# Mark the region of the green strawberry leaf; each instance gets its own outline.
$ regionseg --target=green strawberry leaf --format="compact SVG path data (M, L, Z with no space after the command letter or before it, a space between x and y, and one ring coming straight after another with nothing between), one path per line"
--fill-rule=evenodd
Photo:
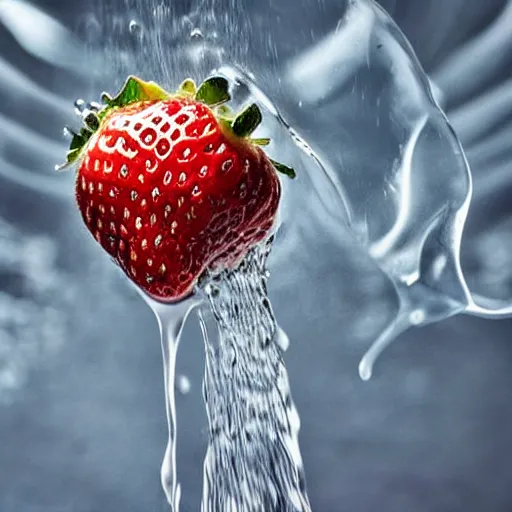
M92 135L92 132L87 128L81 128L79 133L72 132L69 128L68 130L73 134L69 149L66 155L66 162L63 164L55 166L56 170L62 170L75 162L79 157L84 146L85 146Z
M81 151L81 148L75 148L75 149L68 151L66 157L66 164L64 165L69 165L75 162L79 156Z
M211 77L202 83L196 93L195 99L211 107L220 105L230 100L229 87L228 81L222 77Z
M259 108L256 104L252 104L241 112L236 118L233 123L232 128L234 134L240 137L246 137L250 135L262 121L262 116L261 112Z
M69 151L71 151L79 148L83 146L85 142L82 136L82 135L74 133L70 144Z
M101 100L104 104L108 106L112 101L112 96L106 92L103 92L101 95Z
M82 148L90 138L91 134L86 128L81 128L80 133L78 134L73 132L73 136L70 145L69 150L71 151L73 150Z
M294 169L271 159L271 161L277 171L280 172L285 175L292 179L296 178L296 173Z
M146 82L137 77L131 76L128 78L118 94L113 99L109 94L105 93L102 94L102 101L109 107L122 107L138 101L156 101L165 99L170 95L154 82Z

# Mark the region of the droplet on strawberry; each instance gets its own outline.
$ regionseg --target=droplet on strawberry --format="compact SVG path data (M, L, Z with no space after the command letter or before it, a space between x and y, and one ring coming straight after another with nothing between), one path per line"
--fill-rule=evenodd
M236 266L251 247L268 237L273 227L280 197L280 186L276 170L294 178L294 170L270 160L258 146L267 144L269 139L251 139L250 135L261 121L261 111L252 104L236 117L225 104L229 99L228 82L222 77L212 77L198 87L188 78L175 94L169 94L153 82L146 82L130 76L116 97L103 93L104 106L91 111L79 110L85 126L73 136L65 165L77 163L76 200L84 222L93 236L139 287L158 300L171 302L180 300L191 294L196 283L204 271Z

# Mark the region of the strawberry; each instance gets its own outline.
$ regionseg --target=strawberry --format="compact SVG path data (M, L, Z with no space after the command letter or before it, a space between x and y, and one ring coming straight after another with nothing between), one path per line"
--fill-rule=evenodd
M251 139L250 135L262 119L257 105L251 105L235 117L224 104L230 99L227 80L218 77L210 78L197 89L191 80L186 80L175 94L170 94L152 82L146 82L130 76L116 98L103 93L103 105L78 103L85 126L72 139L65 166L77 163L76 200L86 226L97 241L121 267L128 277L153 298L170 303L189 296L203 272L236 267L251 247L268 237L273 228L280 197L280 186L276 170L294 177L293 170L268 158L258 146L268 144L268 139Z

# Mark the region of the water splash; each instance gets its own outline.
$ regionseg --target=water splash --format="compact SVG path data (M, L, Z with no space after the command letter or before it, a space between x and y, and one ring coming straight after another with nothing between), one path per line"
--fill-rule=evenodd
M203 499L202 512L263 510L267 512L310 512L310 507L306 492L305 478L298 442L300 423L298 414L291 398L288 379L278 339L286 336L277 326L267 294L267 278L265 269L268 247L257 247L248 254L238 269L225 271L207 280L203 287L218 330L216 343L208 334L204 319L200 317L205 341L206 361L204 384L204 395L209 421L209 443L204 465Z
M231 84L234 109L254 100L264 111L264 121L258 133L273 140L267 149L271 157L287 161L299 170L299 179L292 184L283 183L284 194L281 215L284 234L276 249L277 274L288 272L288 259L297 260L297 247L315 247L319 232L341 250L342 232L349 230L363 251L370 255L393 284L399 304L399 315L376 341L361 363L362 376L368 378L377 355L404 330L462 313L498 317L510 314L511 308L470 292L460 264L461 237L473 190L469 168L460 142L436 100L448 101L437 80L429 80L404 36L384 10L370 0L341 1L332 28L308 41L288 33L286 42L268 18L265 39L247 23L250 8L239 15L232 9L223 17L223 2L195 2L186 15L178 15L175 7L163 7L152 18L144 17L150 39L146 47L137 49L137 67L143 75L162 76L164 83L178 84L186 73L200 78L214 71L225 76ZM107 34L103 40L108 54L121 74L128 68L118 55L122 43ZM315 251L309 251L295 267L295 275L307 280L308 268L314 264ZM490 125L497 122L495 107L484 109ZM158 61L145 58L149 47L158 50ZM280 14L292 19L293 14L286 5ZM469 117L482 116L482 108L469 112ZM240 31L247 33L243 44L238 44ZM264 52L265 66L260 63ZM469 127L479 124L464 122Z
M164 304L153 299L140 291L140 294L153 311L157 319L160 332L164 365L164 385L166 401L166 409L168 424L168 442L161 468L161 482L169 504L173 512L178 512L181 494L181 489L177 480L176 463L176 429L177 425L176 418L175 395L175 369L177 352L184 324L191 311L198 305L199 301L198 297L192 297L174 305Z
M138 2L125 20L119 13L96 20L95 40L105 47L105 53L120 81L127 72L138 71L176 83L188 72L202 76L225 64L231 65L231 81L234 88L249 90L244 99L256 98L282 126L270 152L294 154L290 140L308 140L310 160L293 155L309 175L292 191L288 186L282 213L287 238L277 251L280 255L299 246L309 246L320 229L334 238L346 224L395 285L401 305L400 315L376 343L367 362L404 328L436 320L464 311L484 316L509 316L511 308L468 291L459 263L460 240L471 193L469 169L460 145L431 93L453 105L456 90L461 98L484 86L506 60L511 11L510 1L493 23L477 38L447 59L433 74L433 81L427 78L404 37L387 15L371 1L340 2L331 29L299 41L300 30L288 36L294 41L284 41L267 15L265 38L247 22L251 10L223 10L225 2L193 2L188 12L178 12L178 7L157 6L155 2ZM2 21L25 50L57 66L65 66L74 44L40 44L27 28L26 20L35 20L60 41L72 41L71 35L58 23L26 2L0 2ZM449 114L463 141L481 156L482 132L499 125L511 107L506 83ZM3 61L0 85L6 91L15 91L24 101L38 102L64 116L63 102ZM53 193L66 187L32 175L3 158L0 172L24 185ZM508 183L507 166L497 165L492 180L475 181L479 194L492 195L500 185ZM508 126L498 138L490 138L481 166L506 153ZM293 219L293 212L301 210L306 201L298 197L312 184L318 192L316 196L308 192L307 221ZM148 42L127 55L123 37L135 37L147 32ZM29 149L41 144L38 138L29 133ZM237 65L249 69L258 80L237 71ZM281 112L296 130L290 131L276 112ZM495 55L499 51L499 59L475 59L475 55ZM69 54L60 59L54 51L69 48ZM236 44L241 30L248 36L243 44ZM369 138L382 143L368 150ZM446 185L439 194L436 187L441 180ZM291 18L294 14L283 7L283 13ZM269 56L264 69L262 55ZM369 363L362 365L367 376ZM315 13L313 3L306 5Z
M112 7L101 6L95 16L96 30L92 46L100 45L110 68L104 80L123 80L126 73L137 72L176 86L186 73L201 78L218 68L247 69L248 74L232 73L233 85L239 76L256 99L273 98L272 112L280 112L294 128L286 137L308 142L309 153L316 162L303 165L312 176L304 180L317 189L317 198L309 207L308 223L299 220L300 226L291 227L293 212L301 209L304 202L288 188L282 212L289 246L309 246L319 228L334 240L347 225L366 251L370 253L395 285L400 302L411 308L403 317L423 308L424 323L442 318L440 304L449 302L444 317L463 311L488 317L510 315L508 304L498 303L468 291L459 261L460 240L471 194L469 169L461 147L434 98L452 105L458 76L479 76L480 81L463 80L477 88L499 71L494 60L488 58L484 73L474 73L475 55L500 50L500 60L505 63L510 2L482 35L453 55L433 73L432 81L425 75L404 36L383 10L370 0L341 1L333 18L333 27L307 39L298 31L285 39L267 15L265 38L249 23L251 8L231 9L222 1L193 2L187 10L155 3L135 1L125 17ZM504 85L449 114L466 145L480 143L482 128L497 127L509 110L510 102ZM61 188L43 179L31 179L32 174L7 161L0 171L25 186L37 187L53 193ZM494 194L501 184L508 183L507 167L498 162L484 185L478 187L483 195ZM506 144L491 140L489 158L506 154ZM3 16L13 33L28 34L22 23ZM431 291L436 290L439 300L432 317L420 302L432 303ZM23 8L48 24L48 19L17 0L8 9ZM433 266L430 270L428 262L445 262L436 279ZM434 190L441 179L450 184L441 195ZM274 143L280 158L287 143L282 139ZM145 34L145 45L124 44ZM283 6L279 16L294 18L289 6ZM315 2L305 3L312 13L316 12ZM48 94L33 90L36 95L48 101ZM271 5L258 10L263 13L272 13ZM278 247L277 254L285 254L288 249ZM422 300L419 288L429 293ZM241 45L239 33L247 35ZM301 192L308 187L293 187ZM427 174L434 166L436 173ZM460 307L451 307L454 300Z

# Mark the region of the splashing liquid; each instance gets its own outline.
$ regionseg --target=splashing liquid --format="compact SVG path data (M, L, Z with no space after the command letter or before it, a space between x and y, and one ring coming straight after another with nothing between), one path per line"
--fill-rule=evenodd
M403 331L464 313L494 318L512 315L512 305L470 292L460 264L462 232L471 199L472 187L470 172L461 144L433 96L442 96L422 69L407 40L385 11L373 0L336 1L330 16L335 24L315 25L326 17L320 1L308 0L302 5L309 16L298 16L294 2L280 4L278 17L271 0L251 4L240 0L200 0L164 5L154 0L133 0L131 14L144 29L144 44L126 45L126 39L133 41L133 25L119 23L104 3L95 0L103 23L102 34L90 42L104 53L113 76L102 74L106 86L132 73L153 78L171 88L188 76L200 79L215 73L228 78L235 110L250 102L257 102L264 113L260 134L273 140L267 153L301 171L292 186L283 183L282 224L287 233L275 254L277 272L286 273L289 257L293 253L295 275L305 282L310 278L309 268L316 263L315 252L305 249L298 262L297 249L317 246L319 233L341 257L355 245L372 258L394 287L399 314L375 340L360 364L360 376L367 380L380 353ZM279 20L287 17L299 30L284 31ZM354 237L350 242L346 241L346 230ZM463 123L475 127L480 123Z
M267 294L265 266L269 245L252 249L237 270L227 270L206 282L203 288L218 329L216 344L208 336L205 323L201 315L206 352L206 365L204 383L204 395L209 421L209 444L204 464L204 479L202 512L234 511L241 512L306 512L311 510L306 492L305 479L298 442L300 421L291 397L288 379L282 356L282 340L285 336L277 326Z

